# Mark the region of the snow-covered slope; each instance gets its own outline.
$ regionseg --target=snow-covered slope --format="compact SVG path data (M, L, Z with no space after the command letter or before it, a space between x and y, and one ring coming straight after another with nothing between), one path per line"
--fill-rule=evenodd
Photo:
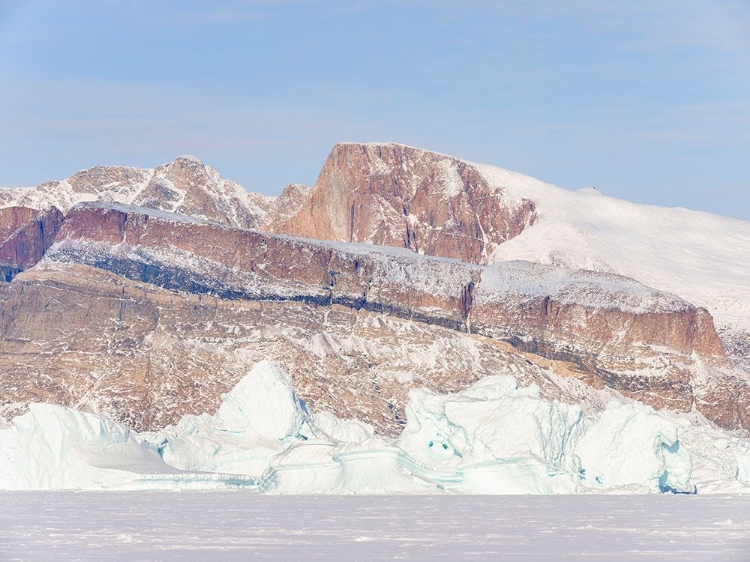
M107 203L131 204L158 210L173 212L223 224L245 228L259 227L275 199L248 191L234 181L223 179L217 170L193 156L188 155L179 157L172 162L152 169L134 168L122 166L100 166L80 171L65 180L46 182L34 188L0 188L0 207L22 206L42 210L55 207L66 213L77 203L96 201Z
M563 189L528 176L499 168L476 164L478 168L490 184L520 198L528 198L536 203L537 220L517 236L495 247L489 261L520 259L567 267L615 273L633 278L649 286L677 294L696 305L706 307L712 314L718 326L750 331L750 222L679 208L666 208L636 204L606 196L592 188L575 191Z

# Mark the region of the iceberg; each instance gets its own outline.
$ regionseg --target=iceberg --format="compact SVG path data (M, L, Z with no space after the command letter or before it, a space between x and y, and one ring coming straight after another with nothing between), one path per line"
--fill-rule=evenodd
M643 404L624 404L612 401L576 444L574 452L580 463L580 474L586 486L594 488L623 488L639 486L651 491L689 492L694 488L690 484L692 465L691 454L680 441L678 426Z
M15 418L11 426L0 431L0 489L43 489L88 488L101 489L124 485L144 474L170 474L176 471L163 462L154 446L122 425L97 415L82 412L61 406L48 404L31 404L27 413Z
M256 364L248 374L228 393L223 395L221 404L215 415L186 415L175 425L147 438L157 443L163 459L169 465L182 470L235 473L258 479L268 466L271 459L289 446L306 439L299 433L308 414L304 405L296 395L289 375L268 361L263 361Z
M371 426L356 420L342 420L327 412L312 413L296 393L288 374L268 361L256 363L248 374L225 396L215 414L188 415L160 432L139 434L101 416L55 405L34 404L9 427L0 430L0 489L207 489L247 487L262 493L348 494L425 493L481 494L658 493L750 493L750 443L701 420L661 411L624 399L614 401L598 414L585 415L580 405L544 400L537 386L520 387L512 376L489 376L462 391L445 395L418 388L409 392L405 429L396 440L376 435Z

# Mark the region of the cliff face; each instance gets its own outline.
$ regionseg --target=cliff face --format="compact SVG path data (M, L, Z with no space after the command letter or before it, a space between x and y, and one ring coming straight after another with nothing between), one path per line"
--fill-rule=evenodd
M41 211L23 207L0 208L0 267L2 271L2 280L9 281L19 272L35 265L43 256L46 251L52 244L63 221L63 215L58 209L53 207L45 211Z
M271 355L293 371L305 398L339 414L367 420L391 435L399 429L408 390L415 382L436 389L459 389L491 371L522 373L555 397L595 396L595 389L611 388L656 406L690 411L695 400L695 361L712 363L719 371L729 369L709 315L678 298L618 276L568 271L521 261L485 266L421 256L402 250L330 243L230 228L143 209L84 204L72 210L41 266L17 279L3 297L5 368L17 374L5 378L4 393L7 405L59 394L67 404L87 400L140 428L151 428L218 403L218 395L242 374L244 360ZM17 383L30 375L43 382L37 396ZM737 423L738 419L711 407L704 412L720 422ZM171 407L166 396L176 388L181 400ZM198 397L189 397L191 380L200 388ZM30 349L48 349L40 357ZM104 376L107 385L93 384Z
M527 358L499 342L386 314L337 305L319 306L299 301L224 299L209 295L170 291L89 266L54 263L25 272L4 288L0 308L2 353L0 357L0 412L8 418L21 411L27 402L49 401L105 413L138 429L158 429L176 421L185 413L212 412L219 405L221 394L231 389L255 362L268 358L290 370L299 395L314 408L369 422L381 433L396 435L404 422L404 408L409 388L421 386L444 392L461 389L489 374L515 374L524 384L539 383L545 396L585 403L599 409L606 397L574 378L560 385L541 359Z
M600 356L607 349L623 351L629 346L662 347L682 356L724 357L724 352L708 313L671 294L660 292L618 275L568 270L524 262L507 262L484 267L457 261L417 256L409 252L337 244L223 227L166 214L151 213L132 207L110 207L97 204L82 204L70 213L54 247L48 253L47 262L90 265L170 289L214 294L223 298L307 302L320 306L335 304L358 309L370 309L466 331L508 338L525 336L575 350L578 355Z
M333 148L308 199L293 216L286 218L271 216L265 227L272 232L347 242L361 242L407 248L421 254L453 258L472 263L485 263L491 249L496 245L516 236L528 225L533 223L535 207L533 200L509 198L501 189L492 188L474 166L454 158L397 144L370 145L356 144L339 144Z

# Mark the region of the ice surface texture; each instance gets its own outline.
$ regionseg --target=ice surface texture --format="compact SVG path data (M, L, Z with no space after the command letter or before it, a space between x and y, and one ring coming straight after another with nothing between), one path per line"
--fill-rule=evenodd
M612 402L602 413L586 417L579 406L542 400L536 386L521 388L512 376L489 376L459 394L438 394L420 388L410 392L406 427L398 440L390 441L376 435L365 423L337 419L329 413L311 414L296 395L289 376L269 361L258 363L224 399L215 415L186 416L176 425L154 434L138 434L100 416L54 405L35 404L10 427L0 431L0 489L172 489L250 486L266 493L411 493L534 494L608 492L750 492L750 445L726 432L632 402Z
M0 503L11 508L0 510L0 559L30 562L125 562L153 560L244 562L249 560L310 562L411 560L418 561L621 562L747 562L750 549L750 496L593 495L547 496L327 496L277 496L224 492L171 493L133 492L7 492L0 492Z

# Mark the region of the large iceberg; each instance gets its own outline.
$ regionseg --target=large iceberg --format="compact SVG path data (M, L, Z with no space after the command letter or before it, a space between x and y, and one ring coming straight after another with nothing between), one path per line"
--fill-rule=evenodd
M44 404L31 404L27 413L14 419L13 425L0 431L0 489L40 489L129 487L131 483L144 475L165 475L170 479L175 470L164 463L155 447L122 425L99 416L56 405Z
M270 362L264 361L256 364L249 374L242 379L233 390L223 396L221 405L215 415L186 415L177 425L168 427L162 432L148 436L150 440L158 443L158 449L167 464L183 470L234 473L256 478L260 477L268 466L271 459L291 445L305 439L299 433L306 418L306 409L296 395L289 376Z
M243 486L270 493L450 493L497 494L682 492L687 493L750 492L750 444L705 422L658 411L626 399L612 402L602 413L586 416L580 406L543 400L536 386L522 387L509 376L488 376L462 392L444 395L417 388L409 394L406 426L396 441L376 435L370 426L355 420L340 420L328 412L311 413L295 392L289 376L270 362L260 362L225 396L216 414L189 415L161 432L140 434L100 416L54 405L34 404L8 428L0 430L0 489L148 489L220 488Z

